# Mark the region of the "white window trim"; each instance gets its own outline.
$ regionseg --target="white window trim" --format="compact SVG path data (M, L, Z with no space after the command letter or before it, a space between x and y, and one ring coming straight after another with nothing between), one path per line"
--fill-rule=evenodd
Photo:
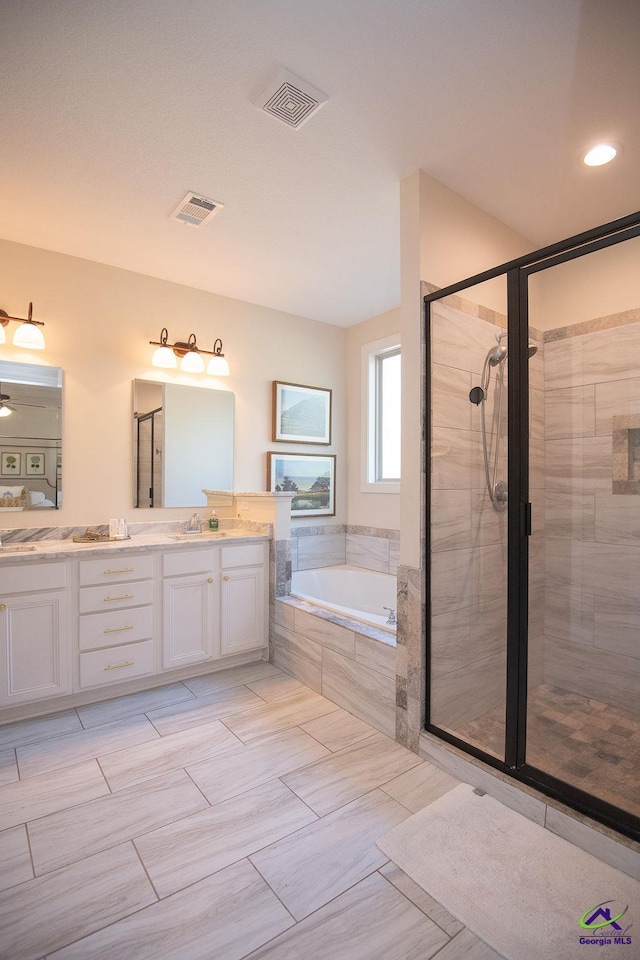
M376 378L375 374L376 358L382 353L396 349L401 345L400 333L362 345L361 350L361 476L360 492L368 493L400 494L401 482L376 481L370 479L375 473L376 445L376 417L369 414L375 410L376 398Z

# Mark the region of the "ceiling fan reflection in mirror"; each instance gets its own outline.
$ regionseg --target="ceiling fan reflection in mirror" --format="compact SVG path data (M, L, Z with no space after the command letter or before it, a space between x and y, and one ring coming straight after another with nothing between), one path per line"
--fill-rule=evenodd
M19 401L11 401L10 395L2 392L2 385L0 382L0 417L5 417L9 416L15 411L17 406L28 407L33 407L41 409L45 409L44 405L40 404L31 404Z

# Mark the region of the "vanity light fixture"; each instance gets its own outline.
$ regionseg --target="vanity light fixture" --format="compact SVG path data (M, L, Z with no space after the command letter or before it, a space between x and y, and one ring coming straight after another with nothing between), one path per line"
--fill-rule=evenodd
M207 365L207 373L212 376L229 376L230 372L228 363L222 352L222 341L219 337L214 343L213 350L213 354Z
M151 365L168 369L177 368L178 357L181 361L180 365L182 372L193 373L205 373L205 366L204 356L211 357L206 368L206 372L212 376L228 376L230 372L228 363L222 352L222 340L217 338L212 351L205 350L198 347L195 334L191 334L186 342L180 341L173 343L168 342L168 328L162 328L159 341L150 341L150 345L156 346Z
M45 349L45 342L43 334L40 328L44 326L43 322L33 320L32 315L33 309L33 305L30 301L29 306L27 319L9 316L4 310L0 310L0 343L6 343L6 337L4 329L10 321L14 321L20 324L13 337L13 345L17 347L29 349Z
M11 415L13 411L11 407L7 406L6 404L10 399L9 395L4 394L0 393L0 417L6 417Z

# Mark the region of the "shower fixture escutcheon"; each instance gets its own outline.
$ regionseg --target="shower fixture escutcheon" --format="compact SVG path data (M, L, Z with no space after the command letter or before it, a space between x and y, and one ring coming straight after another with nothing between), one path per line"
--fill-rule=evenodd
M493 490L492 503L497 510L502 510L506 509L508 502L508 493L507 482L503 480L496 482Z

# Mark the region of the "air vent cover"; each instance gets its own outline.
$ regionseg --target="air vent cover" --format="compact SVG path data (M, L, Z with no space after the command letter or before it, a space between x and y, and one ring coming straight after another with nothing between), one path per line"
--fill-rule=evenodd
M199 227L210 220L219 210L223 208L224 204L204 197L189 191L170 216L171 218L190 225Z
M326 95L306 82L287 71L281 69L276 77L255 101L256 105L288 126L298 129L329 99Z

